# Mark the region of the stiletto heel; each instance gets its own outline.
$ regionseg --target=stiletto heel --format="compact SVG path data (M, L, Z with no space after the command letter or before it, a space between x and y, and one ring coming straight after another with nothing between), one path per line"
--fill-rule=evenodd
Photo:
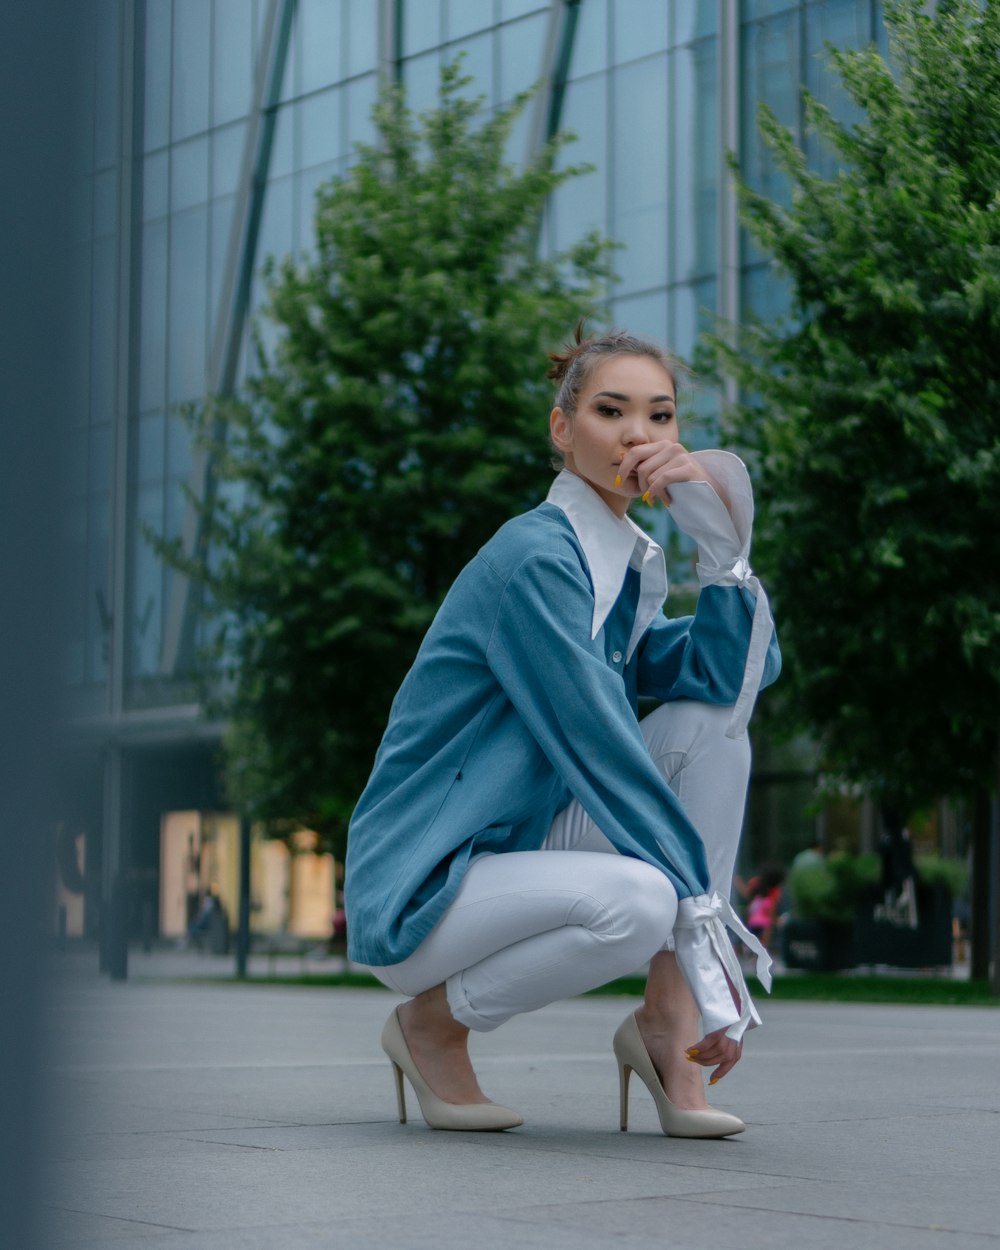
M395 1079L398 1110L400 1124L407 1124L407 1119L405 1101L405 1094L403 1076L403 1071L395 1061L391 1061Z
M628 1113L628 1087L630 1074L633 1070L646 1086L654 1101L663 1133L671 1136L691 1138L721 1138L744 1131L746 1126L737 1116L712 1108L701 1110L687 1110L676 1107L667 1096L641 1036L634 1014L630 1014L615 1033L613 1046L619 1069L620 1087L620 1119L621 1131L627 1131Z
M522 1117L510 1109L491 1102L479 1104L452 1104L440 1099L425 1082L416 1066L405 1039L398 1017L398 1011L394 1010L388 1019L382 1033L381 1044L393 1067L396 1084L400 1123L406 1124L405 1098L403 1076L407 1077L417 1097L422 1114L429 1127L436 1129L470 1131L498 1131L523 1125Z

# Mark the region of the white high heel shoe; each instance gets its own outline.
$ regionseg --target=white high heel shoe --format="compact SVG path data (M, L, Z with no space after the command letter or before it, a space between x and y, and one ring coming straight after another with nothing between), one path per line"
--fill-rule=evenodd
M468 1131L499 1131L523 1125L523 1118L512 1110L491 1102L479 1104L454 1104L446 1102L437 1096L426 1083L419 1072L407 1045L398 1017L398 1011L394 1010L384 1026L381 1037L381 1045L391 1062L394 1071L400 1123L407 1123L403 1077L405 1073L416 1094L422 1114L428 1126L434 1129Z
M620 1085L620 1128L624 1133L628 1128L628 1087L630 1074L633 1070L646 1086L653 1099L664 1134L677 1137L694 1138L720 1138L743 1132L746 1126L738 1117L714 1108L703 1110L687 1110L676 1107L667 1096L643 1041L634 1014L630 1014L614 1034L613 1046L618 1064Z

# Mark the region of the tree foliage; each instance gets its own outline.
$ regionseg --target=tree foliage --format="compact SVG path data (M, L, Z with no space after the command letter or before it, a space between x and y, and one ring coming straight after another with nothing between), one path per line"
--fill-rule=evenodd
M176 548L167 554L204 587L206 607L221 625L217 646L225 671L226 775L239 808L258 819L300 821L339 845L351 811L369 772L391 700L436 609L456 574L501 523L538 502L551 476L546 417L552 399L544 355L591 306L606 278L606 243L592 236L562 255L540 260L534 247L545 202L556 187L582 170L555 167L563 135L518 172L504 162L505 143L529 95L489 117L465 93L469 82L454 64L443 71L437 109L415 118L399 88L386 88L375 110L377 140L358 149L352 167L317 193L315 254L268 265L266 315L276 331L268 349L258 337L257 367L237 399L207 401L196 415L198 436L213 458L217 488L202 507L203 553L185 563Z
M884 8L891 49L886 62L875 49L830 53L833 65L862 118L845 125L806 94L806 120L836 157L841 170L829 179L809 170L801 147L765 108L759 118L765 141L792 188L789 204L772 203L738 179L744 224L791 284L792 312L782 324L749 324L737 339L718 334L711 343L723 371L738 380L747 399L735 407L735 429L755 454L761 510L755 552L771 583L786 661L783 710L787 725L809 728L821 744L825 765L905 812L935 797L995 786L1000 702L1000 2L956 0L930 16L917 0L892 0Z

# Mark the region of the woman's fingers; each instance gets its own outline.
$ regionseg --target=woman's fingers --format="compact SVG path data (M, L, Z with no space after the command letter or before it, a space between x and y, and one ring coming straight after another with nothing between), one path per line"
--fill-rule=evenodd
M686 1052L690 1060L702 1066L715 1068L709 1081L712 1085L729 1073L742 1056L742 1042L737 1042L726 1036L724 1028L709 1034Z

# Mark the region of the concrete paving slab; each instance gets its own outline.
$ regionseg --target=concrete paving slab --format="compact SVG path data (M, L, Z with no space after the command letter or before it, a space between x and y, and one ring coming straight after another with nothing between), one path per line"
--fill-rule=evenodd
M396 997L383 991L174 983L154 977L112 985L78 968L62 984L55 1010L61 1029L52 1062L53 1165L48 1194L51 1250L259 1250L405 1250L544 1246L548 1250L652 1246L888 1250L1000 1250L1000 1078L1000 1010L768 1003L764 1027L749 1037L744 1059L713 1100L748 1119L748 1133L720 1143L663 1138L645 1090L633 1081L630 1133L617 1132L617 1079L609 1039L633 1001L589 997L554 1005L473 1040L476 1067L491 1095L524 1111L526 1126L506 1134L439 1133L427 1129L410 1094L411 1124L398 1125L389 1065L378 1049L378 1032Z

